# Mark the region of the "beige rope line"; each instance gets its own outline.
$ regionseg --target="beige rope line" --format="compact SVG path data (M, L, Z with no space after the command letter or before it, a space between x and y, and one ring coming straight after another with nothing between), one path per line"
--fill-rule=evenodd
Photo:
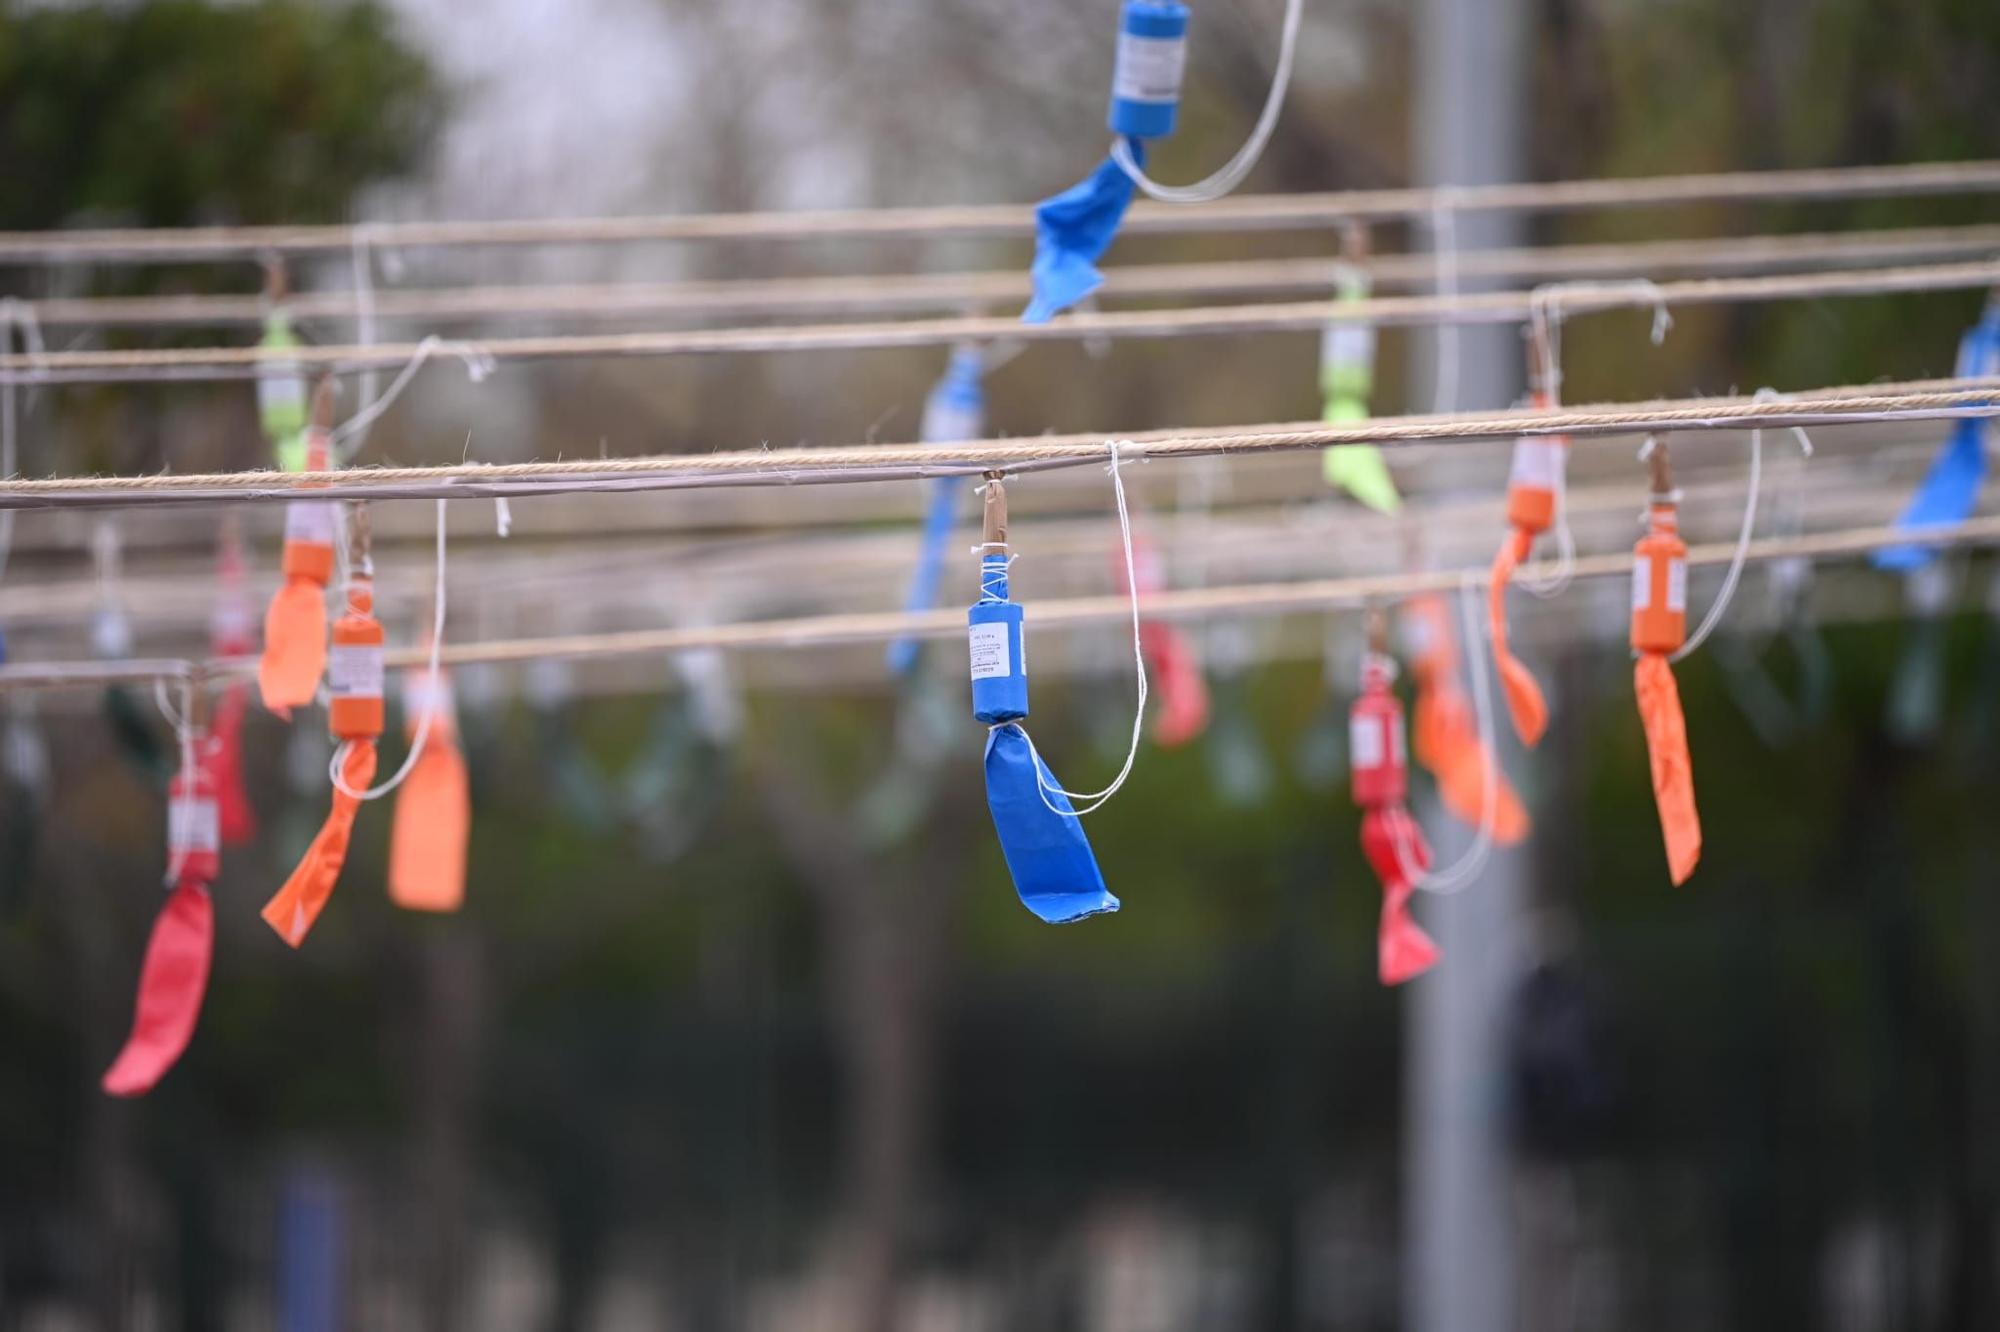
M1025 271L1004 271L649 283L501 285L380 290L371 297L376 318L437 323L525 317L615 319L648 316L755 316L949 309L1023 301L1031 289ZM1790 271L1840 264L1934 262L2000 254L2000 226L1983 225L1502 249L1461 253L1455 260L1461 280L1505 278L1547 280ZM1101 298L1124 299L1324 292L1347 270L1365 271L1376 285L1428 285L1436 276L1436 257L1426 254L1377 254L1358 260L1318 258L1128 265L1108 267ZM25 303L42 327L258 326L270 308L262 295L172 295L166 296L59 298ZM356 293L345 290L297 294L283 303L298 320L354 318Z
M786 649L884 641L899 637L945 638L965 632L963 608L918 612L869 612L609 633L447 644L440 651L440 663L453 666L614 657L706 649ZM1484 568L1162 591L1146 596L1143 613L1151 619L1189 620L1303 612L1363 605L1458 589L1468 577L1484 581ZM248 657L197 661L177 659L0 665L0 692L138 682L159 678L207 680L255 673L257 659ZM1915 533L1879 526L1752 541L1746 560L1843 557L1891 545L1959 546L2000 540L2000 514ZM1130 614L1130 601L1122 594L1025 603L1033 628L1077 627L1125 620ZM1572 575L1578 578L1628 577L1634 560L1628 551L1576 558ZM1737 555L1734 541L1691 546L1686 560L1690 567L1726 566ZM428 664L426 649L400 646L384 654L389 668L408 668ZM1547 566L1524 566L1523 576L1548 575Z
M1031 235L1032 208L1008 204L865 210L681 215L597 218L392 222L334 225L85 230L0 233L0 263L139 263L345 252L358 243L387 248L627 243L645 241L784 241L838 238L920 238ZM1434 212L1545 211L1646 207L1694 203L1764 202L1983 192L2000 189L2000 161L1956 162L1419 189L1393 189L1232 198L1190 209L1139 203L1122 226L1127 234L1315 229L1346 219L1387 221L1431 216Z
M464 498L721 486L826 484L960 475L992 469L1020 472L1107 462L1112 447L1104 433L947 444L796 448L575 461L357 468L328 472L271 472L0 480L0 508L109 507L178 502L281 502L309 489L314 499ZM1233 431L1169 430L1118 437L1128 458L1256 454L1350 443L1397 444L1558 435L1580 437L1707 430L1758 424L1771 428L2000 415L1998 377L1826 388L1779 398L1721 397L1579 407L1546 412L1519 409L1423 416L1389 417L1339 426L1319 423L1241 427Z
M916 321L486 339L465 348L496 361L939 347L971 342L1240 335L1318 330L1331 322L1375 325L1513 323L1530 318L1535 296L1529 290L1455 295L1076 314L1032 326L1011 318L981 317ZM24 382L113 382L143 378L218 379L251 377L271 361L338 373L404 366L421 354L419 343L284 348L238 347L54 352L0 356L0 374ZM1565 288L1560 311L1565 317L1634 308L1962 290L2000 283L2000 262L1987 262L1758 277L1695 279L1636 288L1630 282Z

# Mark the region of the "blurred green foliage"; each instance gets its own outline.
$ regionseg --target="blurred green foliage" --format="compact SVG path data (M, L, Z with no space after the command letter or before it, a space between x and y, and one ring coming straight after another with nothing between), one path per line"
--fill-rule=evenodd
M386 7L374 0L328 4L283 0L244 4L196 0L149 0L138 4L51 6L16 1L0 16L0 227L37 228L82 222L129 225L304 222L343 219L357 190L420 163L443 112L441 91L424 58L404 44Z

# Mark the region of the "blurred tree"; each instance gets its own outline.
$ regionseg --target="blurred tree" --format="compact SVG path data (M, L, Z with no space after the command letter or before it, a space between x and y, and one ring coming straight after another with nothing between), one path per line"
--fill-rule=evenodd
M344 217L356 193L373 182L411 170L422 160L440 119L444 99L425 59L404 44L389 12L374 0L327 4L280 0L243 4L196 0L53 7L13 0L0 9L0 179L0 227L39 228L93 219L132 225L303 222Z

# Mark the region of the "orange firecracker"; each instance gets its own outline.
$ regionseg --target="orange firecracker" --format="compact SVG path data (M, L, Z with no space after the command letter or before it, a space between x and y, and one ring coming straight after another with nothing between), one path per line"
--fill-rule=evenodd
M1527 558L1537 537L1548 530L1557 519L1570 441L1564 436L1526 436L1516 441L1509 483L1507 517L1510 530L1492 564L1489 588L1489 608L1493 654L1511 719L1523 744L1537 745L1547 726L1547 709L1542 690L1525 665L1511 653L1504 595L1519 565ZM1534 342L1529 343L1530 406L1547 412L1558 407L1557 395Z
M1686 545L1677 531L1677 503L1664 444L1653 445L1653 491L1648 513L1648 532L1635 546L1632 591L1631 645L1636 654L1635 693L1647 740L1652 777L1672 882L1681 885L1691 876L1701 856L1702 836L1694 795L1691 763L1683 711L1669 658L1686 640Z
M260 692L265 706L281 715L314 700L326 663L327 639L325 592L335 568L335 506L328 500L296 500L287 504L282 583L266 612L264 648L259 669ZM323 380L313 400L313 420L306 437L306 469L317 473L330 469L332 390L330 379Z
M328 655L329 731L340 744L336 757L340 779L335 785L331 812L297 868L263 910L263 918L293 947L299 947L327 902L343 865L362 794L373 781L377 761L376 742L383 729L384 634L373 613L372 571L367 554L369 535L365 508L357 505L354 514L354 549L344 611L333 627L333 646Z

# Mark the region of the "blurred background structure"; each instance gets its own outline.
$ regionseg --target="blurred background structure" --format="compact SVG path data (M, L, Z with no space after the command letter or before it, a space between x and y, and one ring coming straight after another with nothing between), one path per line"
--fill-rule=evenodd
M1554 703L1540 749L1502 748L1537 826L1468 893L1418 905L1446 958L1407 988L1375 981L1376 883L1359 853L1340 746L1363 630L1352 612L1227 620L1196 629L1216 712L1199 742L1144 750L1131 782L1088 828L1124 912L1055 931L1020 910L992 836L954 644L898 687L866 648L466 668L457 681L475 808L467 909L440 919L400 913L380 895L386 820L362 820L344 887L299 954L254 919L324 812L324 740L257 713L245 744L262 837L217 880L218 960L194 1048L149 1099L107 1100L96 1079L125 1032L158 871L170 732L75 693L0 700L0 1328L1077 1329L1972 1329L2000 1327L2000 966L2000 581L1986 552L1958 550L1919 586L1855 564L1755 566L1713 647L1680 667L1709 852L1692 884L1668 888L1631 694L1625 587L1607 579L1513 611ZM0 7L0 228L357 222L1023 203L1063 189L1101 156L1112 0L17 0ZM1976 0L1311 0L1284 119L1248 190L1269 193L1999 158L2000 10ZM504 543L485 504L453 511L454 632L480 639L895 606L915 548L913 487L524 500ZM906 350L530 363L474 381L440 359L374 427L364 461L438 464L913 439L943 353ZM1433 522L1381 520L1331 498L1309 458L1131 468L1177 586L1482 563L1498 534L1506 448L1399 449L1396 474ZM1966 291L1680 308L1660 347L1641 311L1578 320L1563 365L1572 403L1944 377L1985 293ZM1314 339L1258 335L1031 346L988 377L990 434L1121 431L1319 417ZM624 284L1025 270L1022 237L394 249L355 247L290 265L301 300L495 284ZM0 600L13 658L86 656L95 597L120 599L141 656L201 650L214 513L22 514ZM23 475L231 470L268 464L250 385L48 387L23 396ZM1990 194L1462 217L1463 250L2000 224ZM1182 130L1153 163L1167 180L1200 175L1240 143L1269 85L1280 0L1199 0ZM1131 715L1128 643L1116 621L1037 642L1037 738L1066 774L1115 771ZM1522 390L1516 329L1458 331L1445 387L1432 329L1382 329L1374 411L1506 407ZM1017 574L1028 603L1117 589L1107 488L1092 470L1019 483L1014 504L1049 533ZM1828 435L1826 482L1770 449L1771 524L1891 517L1944 429L1899 428L1872 461ZM248 262L0 268L0 290L21 301L258 293ZM378 505L387 619L403 643L428 613L428 507ZM1335 256L1337 234L1127 235L1117 265ZM1678 443L1693 533L1734 535L1739 437ZM1638 469L1610 449L1578 459L1578 485L1630 483L1577 521L1584 545L1629 545ZM48 322L51 348L199 346L252 333ZM760 319L595 312L590 330L758 323ZM577 327L536 313L439 326L523 333ZM1427 227L1382 223L1376 252L1424 252ZM360 340L350 312L302 319L317 342ZM93 539L112 521L124 559L93 587ZM243 519L268 567L278 515ZM382 341L435 330L384 312ZM1446 859L1467 838L1427 808ZM809 562L780 537L827 533Z

